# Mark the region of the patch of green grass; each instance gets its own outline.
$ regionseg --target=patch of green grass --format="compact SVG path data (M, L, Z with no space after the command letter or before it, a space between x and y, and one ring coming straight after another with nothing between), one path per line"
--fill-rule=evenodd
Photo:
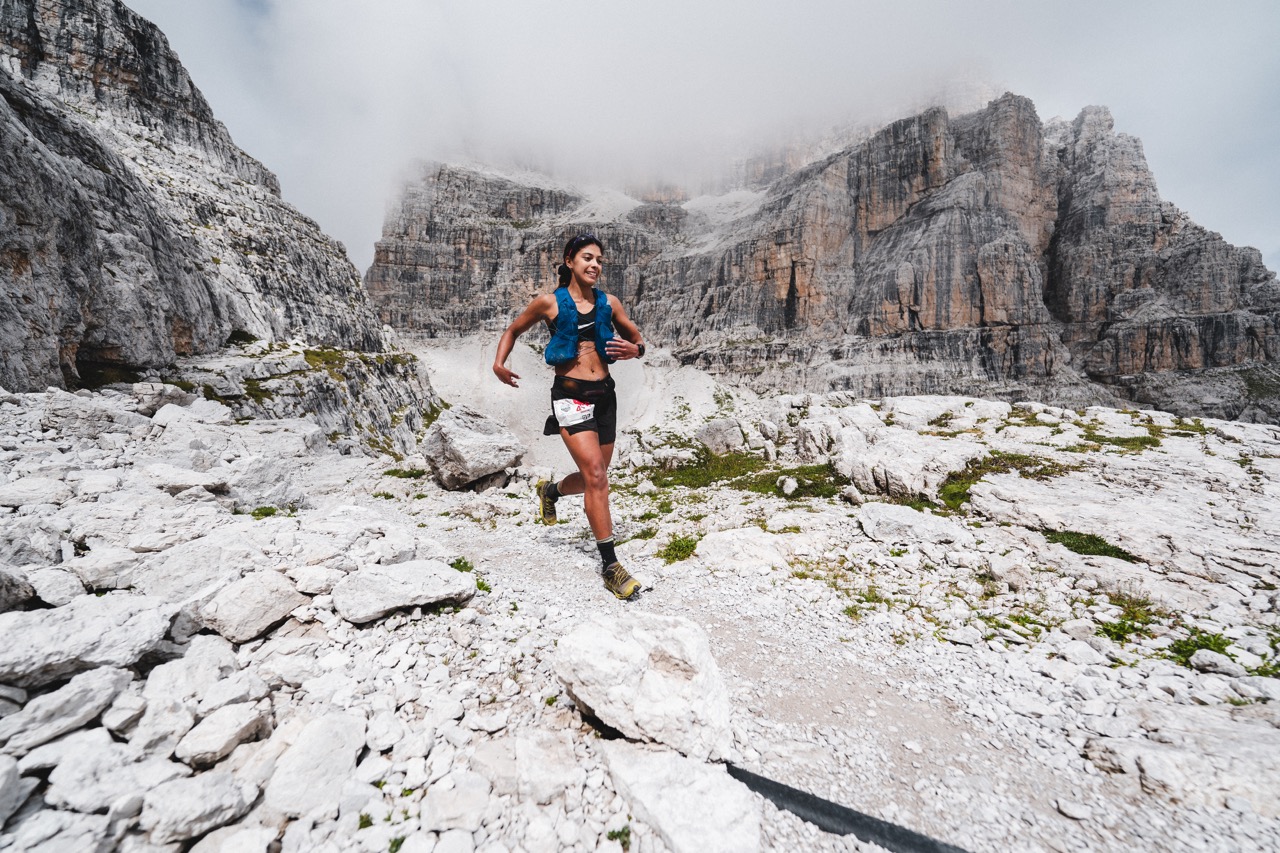
M1087 441L1100 445L1104 444L1117 447L1130 452L1140 452L1148 448L1159 447L1162 443L1158 435L1150 434L1143 436L1132 436L1120 437L1103 435L1096 431L1095 427L1086 425L1084 429L1084 437Z
M739 483L731 484L745 490L761 494L783 497L793 500L804 498L830 498L839 494L842 483L835 471L829 464L818 464L764 472L750 477L746 477ZM777 482L784 477L791 477L797 481L797 488L790 496L784 495Z
M364 829L372 827L373 823L371 816L366 813L360 813L358 823L358 829Z
M656 519L661 515L658 512L650 510L639 516L638 520L642 521L646 521Z
M1198 650L1207 649L1227 656L1227 647L1231 644L1230 640L1221 634L1208 632L1192 627L1188 637L1174 641L1165 651L1167 657L1185 667L1190 667L1190 659Z
M939 488L939 497L950 510L958 510L962 504L969 501L970 488L987 475L1017 472L1021 476L1038 480L1044 480L1078 470L1078 466L1069 466L1041 457L1030 455L995 451L985 457L970 461L963 471L953 472Z
M1122 609L1119 619L1115 622L1099 624L1097 633L1119 643L1128 642L1132 636L1153 636L1148 626L1161 620L1168 618L1169 614L1156 606L1147 598L1123 592L1108 593L1108 598L1113 605Z
M650 540L656 536L656 529L652 527L645 527L634 534L631 538L641 540Z
M456 570L462 572L469 572L473 571L474 567L472 563L467 558L459 556L455 558L450 562L450 566Z
M657 556L663 559L666 564L670 564L679 561L685 560L693 554L700 537L678 536L669 541L667 545L657 552Z
M1110 543L1098 536L1069 530L1065 531L1041 530L1041 532L1049 542L1062 545L1073 552L1084 555L1092 555L1112 557L1133 563L1142 562L1139 558L1131 553Z
M476 586L478 591L483 592L491 592L492 588L482 577L477 574L476 577Z
M397 836L390 840L388 849L389 853L399 853L400 850L405 840L405 836Z
M419 468L404 469L396 468L392 468L383 472L384 476L388 476L405 479L419 479L426 475L426 470Z
M548 707L554 706L559 698L555 695L550 695L552 696L547 696L544 700L544 704Z
M759 471L767 465L762 458L740 453L733 453L717 456L704 449L699 449L696 458L691 462L666 472L654 472L653 480L655 484L664 487L682 486L688 488L702 488L726 481L736 479Z
M395 496L392 494L384 491L379 491L372 493L372 497L390 500L394 500Z
M260 520L274 516L278 513L278 508L271 506L261 506L252 510L250 514L256 520Z

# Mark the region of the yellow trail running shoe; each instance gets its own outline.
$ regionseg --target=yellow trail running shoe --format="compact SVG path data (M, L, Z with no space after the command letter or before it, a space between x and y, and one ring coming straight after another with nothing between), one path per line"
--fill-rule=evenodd
M546 493L547 488L551 482L547 480L542 480L537 483L536 489L539 505L540 520L546 525L556 525L557 519L555 500L548 497Z
M627 600L640 590L641 584L629 574L619 562L614 562L603 570L604 586L619 599Z

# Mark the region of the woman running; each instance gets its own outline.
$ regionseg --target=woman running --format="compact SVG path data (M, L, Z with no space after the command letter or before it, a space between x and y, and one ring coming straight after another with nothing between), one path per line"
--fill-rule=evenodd
M612 457L616 435L616 396L607 365L617 360L643 357L645 348L641 334L617 298L595 288L604 264L602 244L593 234L582 234L567 241L563 262L558 269L559 285L554 293L537 295L501 336L492 370L502 382L516 388L519 376L504 366L518 337L540 321L546 322L552 334L544 359L556 369L551 394L552 412L543 429L546 435L560 434L578 470L557 483L542 480L537 487L541 520L546 524L556 524L556 501L563 495L584 494L584 509L601 556L604 586L620 599L630 599L641 587L616 558L610 509L607 470ZM625 340L614 335L615 327Z

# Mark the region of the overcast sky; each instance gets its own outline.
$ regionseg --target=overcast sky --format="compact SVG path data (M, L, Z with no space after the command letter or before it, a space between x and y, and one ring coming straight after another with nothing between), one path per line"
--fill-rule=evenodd
M630 180L656 175L688 181L743 153L797 136L818 136L836 126L880 122L911 113L943 93L1009 90L1032 98L1042 119L1073 116L1086 104L1110 106L1118 130L1141 138L1162 195L1232 242L1260 248L1272 269L1280 268L1280 2L1258 2L951 0L591 0L124 0L159 25L236 142L280 176L285 197L344 243L362 273L369 263L387 205L413 159L461 159L549 168L573 181Z

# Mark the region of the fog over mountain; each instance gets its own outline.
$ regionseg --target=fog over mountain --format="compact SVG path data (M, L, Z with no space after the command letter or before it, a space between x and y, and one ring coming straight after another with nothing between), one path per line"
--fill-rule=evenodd
M1089 103L1110 106L1120 131L1141 137L1162 195L1235 244L1260 247L1272 268L1280 264L1280 172L1270 155L1280 118L1279 9L1271 2L1243 2L1212 8L1189 2L1082 3L1052 8L1013 2L813 2L788 6L762 2L612 3L470 4L383 0L354 9L338 0L129 0L129 6L159 24L234 138L280 175L286 197L346 244L358 267L368 266L386 206L408 164L416 158L494 162L552 171L574 181L626 182L657 177L694 185L735 158L782 144L885 121L937 100L962 109L1007 89L1031 96L1041 117L1070 116Z

